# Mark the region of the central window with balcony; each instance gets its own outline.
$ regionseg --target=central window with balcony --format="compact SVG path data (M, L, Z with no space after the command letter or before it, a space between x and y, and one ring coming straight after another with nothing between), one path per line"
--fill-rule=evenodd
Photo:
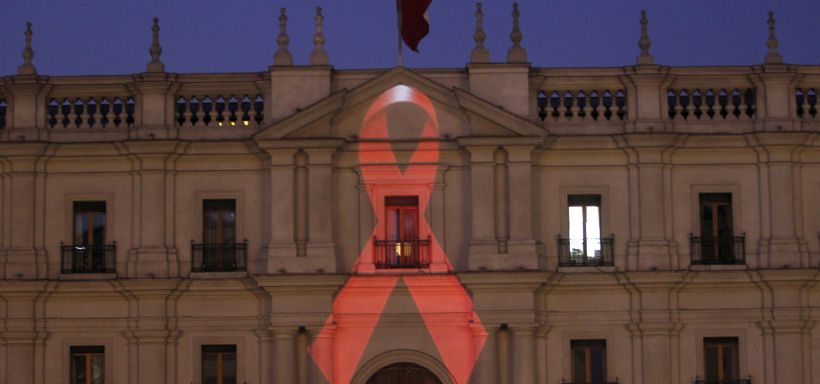
M387 196L385 200L385 239L374 239L375 262L377 268L383 269L388 268L427 268L430 264L430 238L421 239L419 235L419 209L417 196Z
M202 244L192 244L192 272L221 272L242 271L246 270L246 258L247 242L236 243L236 202L232 199L212 199L203 201L203 217Z
M613 237L606 238L601 236L601 195L568 195L568 204L569 238L558 237L559 266L613 266Z
M115 273L115 265L116 243L106 244L107 229L106 224L106 201L75 201L73 205L73 240L71 245L62 244L61 248L62 258L62 273Z
M739 357L738 338L734 337L714 337L712 338L704 338L703 348L704 356L704 379L696 379L694 384L751 384L751 378L744 379L740 379L739 370Z
M692 264L745 264L745 235L735 236L733 232L732 207L732 193L701 193L699 197L700 204L699 208L700 218L700 237L690 235Z

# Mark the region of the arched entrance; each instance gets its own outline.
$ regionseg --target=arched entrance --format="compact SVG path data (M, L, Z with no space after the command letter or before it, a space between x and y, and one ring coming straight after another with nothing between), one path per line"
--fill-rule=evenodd
M411 363L397 363L385 367L381 369L374 374L367 380L366 384L444 384L431 371L419 365Z

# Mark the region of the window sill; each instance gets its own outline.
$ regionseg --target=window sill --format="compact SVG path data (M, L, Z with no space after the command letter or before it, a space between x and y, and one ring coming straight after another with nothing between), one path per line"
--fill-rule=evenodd
M117 279L117 273L61 273L59 279L62 280L74 281L79 280L112 280Z
M747 264L697 264L695 265L690 265L689 269L692 271L740 271L749 269Z
M240 278L244 278L248 276L247 271L224 271L222 272L191 272L189 277L192 279L223 279Z
M558 266L558 273L612 273L616 272L615 266Z

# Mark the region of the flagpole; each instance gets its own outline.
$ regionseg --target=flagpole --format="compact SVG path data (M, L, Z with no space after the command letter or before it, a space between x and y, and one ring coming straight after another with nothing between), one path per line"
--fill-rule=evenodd
M397 45L398 51L398 66L403 66L403 52L401 31L402 27L402 12L401 10L402 0L397 0L396 5L397 3L397 39L398 47Z

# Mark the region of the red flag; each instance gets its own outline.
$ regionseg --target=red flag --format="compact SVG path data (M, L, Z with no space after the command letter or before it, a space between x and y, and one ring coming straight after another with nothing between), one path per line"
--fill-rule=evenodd
M425 14L432 0L397 0L399 4L399 9L401 13L401 35L402 39L407 46L414 51L418 52L418 43L429 33L429 25Z

